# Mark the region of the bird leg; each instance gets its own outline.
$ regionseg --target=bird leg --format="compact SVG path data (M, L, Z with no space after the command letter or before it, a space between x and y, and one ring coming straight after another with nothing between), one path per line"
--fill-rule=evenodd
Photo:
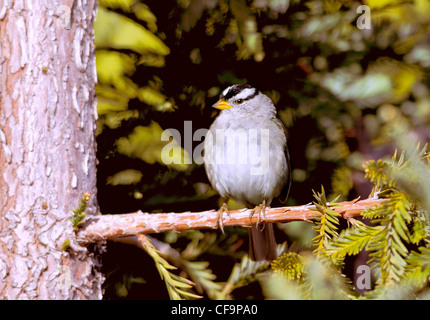
M258 229L258 227L262 220L266 220L265 219L266 199L263 199L263 202L255 207L251 212L249 216L250 220L251 220L253 215L257 212L258 216L257 222L256 225ZM264 230L264 224L263 227L260 231ZM262 218L264 219L261 219Z
M226 198L217 213L217 217L216 226L218 226L221 230L224 235L223 215L223 214L225 211L230 218L229 208L228 210L228 204L229 198Z

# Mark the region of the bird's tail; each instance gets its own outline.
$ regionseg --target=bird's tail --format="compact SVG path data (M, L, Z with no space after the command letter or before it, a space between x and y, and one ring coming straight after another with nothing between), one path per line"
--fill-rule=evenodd
M257 261L264 260L271 261L277 258L277 245L275 240L274 229L273 223L268 223L263 226L259 225L252 225L249 234L249 255L252 260Z

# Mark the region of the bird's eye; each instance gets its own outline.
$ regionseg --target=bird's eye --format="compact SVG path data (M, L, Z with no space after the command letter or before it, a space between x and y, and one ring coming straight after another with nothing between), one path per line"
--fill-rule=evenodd
M245 101L242 99L238 99L234 102L236 102L236 104L241 104Z

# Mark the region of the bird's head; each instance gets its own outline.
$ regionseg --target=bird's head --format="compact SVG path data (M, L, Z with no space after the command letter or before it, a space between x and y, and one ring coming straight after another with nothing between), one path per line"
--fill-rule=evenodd
M234 114L250 114L254 115L265 114L274 114L276 111L271 99L257 89L247 84L235 84L225 89L221 94L218 101L213 106L214 108L222 110L230 110L227 112Z

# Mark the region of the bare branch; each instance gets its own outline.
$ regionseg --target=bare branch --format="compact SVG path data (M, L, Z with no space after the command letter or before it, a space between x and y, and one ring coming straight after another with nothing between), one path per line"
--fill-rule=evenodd
M139 211L135 213L108 215L101 215L90 218L82 227L77 235L78 241L82 244L105 240L114 240L120 238L134 236L140 234L160 233L168 231L180 231L192 229L216 229L217 211L213 210L199 212L169 213L162 213L152 214ZM310 221L320 214L315 208L313 204L302 205L303 206L271 208L266 208L265 221L269 223L282 223L294 221ZM373 206L379 205L386 200L369 198L361 201L354 200L340 203L332 209L338 212L346 219L359 216L363 210ZM251 209L230 210L230 217L224 215L224 227L231 227L238 226L243 227L249 227L251 223L257 223L257 216L255 215L250 219Z

